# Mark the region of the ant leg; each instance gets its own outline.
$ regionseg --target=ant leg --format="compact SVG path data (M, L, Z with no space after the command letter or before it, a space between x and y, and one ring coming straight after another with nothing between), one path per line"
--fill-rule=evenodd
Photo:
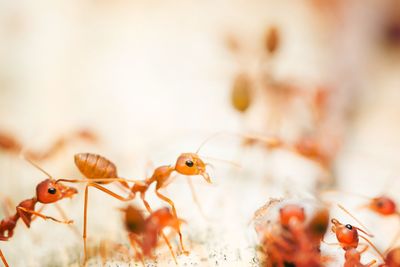
M199 200L198 201L197 195L195 189L193 185L192 179L188 176L186 176L187 180L188 183L191 191L193 200L197 206L200 212L200 214L205 218L203 219L208 219L203 210Z
M381 258L383 262L385 262L385 258L384 256L377 248L372 242L365 237L361 235L358 236L360 237L366 241L378 254Z
M37 211L37 212L42 213L46 206L44 205L42 205ZM31 222L38 218L38 216L37 215L33 215L31 221ZM64 218L63 219L66 221Z
M46 220L49 219L59 223L68 224L74 223L73 222L72 220L68 221L62 221L54 218L50 216L47 216L38 212L34 211L21 207L17 207L17 209L19 212L23 212L32 214L42 218Z
M2 261L5 266L5 267L9 267L9 266L0 248L0 257Z
M372 261L362 266L364 266L369 267L375 264L376 262L376 260L372 260Z
M54 204L58 212L62 218L63 220L68 221L67 215L66 214L59 204L57 202L55 203ZM80 237L80 235L79 231L76 226L77 225L72 224L70 225L69 226L75 234L79 237Z
M140 246L140 241L133 235L135 234L130 234L129 237L129 239L131 246L135 253L135 260L140 259L141 262L144 267L145 267L145 263L143 254L139 252L137 246Z
M158 197L169 204L171 206L173 213L174 217L178 219L178 218L175 206L173 201L167 197L163 195L156 189L155 192ZM178 230L179 240L180 238L180 243L182 251L183 254L187 255L190 253L186 250L185 249L183 243L183 239L181 231L179 226Z
M176 257L171 244L170 243L167 237L162 230L161 233L161 235L168 247L176 265L178 265ZM151 215L152 211L152 210L149 204L145 198L145 194L142 193L141 196L141 200L142 198L143 203L147 210Z
M121 201L128 201L132 199L130 197L126 198L123 197L117 194L98 184L94 183L90 183L85 186L84 206L84 215L83 232L84 250L84 265L86 264L87 258L87 230L87 217L88 197L88 191L89 187L94 187L103 192Z

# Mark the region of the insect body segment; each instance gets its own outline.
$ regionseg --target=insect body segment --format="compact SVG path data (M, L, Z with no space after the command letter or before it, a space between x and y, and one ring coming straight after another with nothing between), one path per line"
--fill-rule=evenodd
M20 218L29 229L34 216L40 217L46 220L48 219L52 220L56 222L68 224L73 223L70 220L62 221L49 216L47 216L35 210L36 204L39 203L46 204L55 203L60 200L65 198L69 198L76 194L77 190L74 188L66 186L60 183L56 183L54 179L50 178L43 181L37 185L36 190L36 196L32 198L24 200L17 205L15 214L8 217L0 221L0 241L7 241L13 236L15 227ZM6 267L8 265L3 254L1 258Z

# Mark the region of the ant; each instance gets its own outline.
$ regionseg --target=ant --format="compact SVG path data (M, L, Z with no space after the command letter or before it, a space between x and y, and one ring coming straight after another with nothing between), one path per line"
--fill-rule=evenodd
M57 183L47 172L31 161L27 159L32 165L47 175L48 178L39 183L36 187L36 195L32 198L24 200L17 205L15 214L8 217L0 221L0 241L8 241L13 236L16 225L20 218L29 229L32 221L38 217L47 220L49 219L59 223L70 224L74 222L70 220L62 221L41 213L41 209L35 212L35 207L37 203L46 204L57 204L57 202L65 198L72 198L78 192L75 188L66 186L60 183ZM6 260L0 249L0 257L6 267L8 265Z
M143 216L142 212L130 204L128 207L122 210L124 213L124 221L125 227L128 232L129 239L132 247L135 250L136 258L141 260L144 267L144 257L153 257L153 251L157 245L158 237L162 232L164 228L169 227L178 232L180 227L181 221L171 212L169 208L161 208L154 211L146 218ZM168 242L169 249L175 261L175 256ZM140 253L137 248L140 247Z
M178 218L174 202L159 191L169 185L173 181L172 173L176 172L183 175L190 176L201 175L209 184L212 180L206 170L207 163L202 160L198 154L201 148L212 138L221 133L218 133L206 139L199 147L195 153L182 153L176 161L175 165L164 165L156 168L150 178L140 181L127 179L118 177L117 173L117 169L114 163L102 156L89 153L81 153L75 155L75 164L81 172L87 179L86 180L72 179L60 179L56 181L73 183L86 182L87 184L85 190L84 217L84 227L83 231L84 249L84 258L86 263L87 214L88 198L88 187L94 187L119 200L124 201L128 201L134 199L138 193L145 207L150 214L153 212L152 208L145 198L145 194L154 182L156 186L155 191L157 197L171 206L173 215ZM126 197L121 196L100 185L102 183L110 183L112 182L119 182L122 187L129 190L129 195ZM190 177L186 177L195 202L200 209L200 205L197 199ZM182 252L187 255L188 253L184 247L182 234L179 227L178 233ZM127 183L127 181L134 182L131 188ZM169 243L165 235L161 233L167 244Z
M95 134L88 130L83 129L75 132L71 134L67 137L61 137L57 140L45 151L40 152L32 150L24 151L22 143L16 139L13 135L4 132L0 132L0 150L8 151L13 154L19 154L23 151L26 156L32 160L37 161L42 161L51 158L65 147L67 143L76 140L82 140L92 142L96 142L97 138Z
M372 265L376 262L375 260L365 265L361 264L360 259L362 254L368 249L368 245L365 245L366 247L360 251L356 251L360 244L360 238L367 242L378 254L384 261L384 256L376 247L366 236L373 237L373 235L367 232L360 228L350 224L343 224L337 219L333 218L331 221L332 224L331 231L335 234L338 241L338 245L345 251L345 264L351 264L357 263L357 265L344 265L347 266L368 266ZM341 209L355 220L362 225L353 215L342 206L338 205L339 208ZM336 245L332 244L326 243L329 245Z
M322 239L327 229L329 221L329 212L325 209L318 210L309 222L306 222L306 215L303 207L296 204L288 204L279 209L279 222L278 229L273 229L266 233L263 241L268 257L266 264L268 266L281 266L292 265L304 267L307 266L321 266L328 259L321 256L319 248Z

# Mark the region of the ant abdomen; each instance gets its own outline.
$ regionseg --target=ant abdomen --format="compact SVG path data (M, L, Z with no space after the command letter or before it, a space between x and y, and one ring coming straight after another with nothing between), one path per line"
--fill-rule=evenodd
M105 178L117 178L118 176L116 167L114 163L102 156L97 154L87 153L79 153L74 156L75 162L76 165L82 174L87 178L96 178L100 179ZM106 182L98 182L101 183L108 183Z

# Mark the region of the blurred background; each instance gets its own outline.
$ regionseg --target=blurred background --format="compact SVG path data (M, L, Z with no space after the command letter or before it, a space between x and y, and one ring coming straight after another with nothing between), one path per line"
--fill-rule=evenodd
M203 218L197 209L185 180L179 176L165 191L176 203L179 215L187 222L183 227L184 239L191 251L190 256L179 255L178 263L199 266L260 266L255 250L257 240L249 223L255 211L271 197L300 198L311 197L324 187L372 196L384 193L398 200L400 191L398 160L400 144L400 3L395 0L373 1L350 0L252 1L111 1L107 0L89 1L1 1L0 6L0 133L10 135L21 142L23 150L45 151L61 136L67 136L82 128L97 135L97 142L75 140L65 145L60 152L39 162L40 166L55 177L82 177L73 162L73 154L81 152L100 153L118 165L120 176L141 179L149 175L148 167L174 163L180 152L194 152L204 140L216 133L223 133L210 140L201 150L201 155L237 162L241 168L216 160L208 160L214 167L209 169L214 183L209 186L200 178L194 180L197 193L208 219ZM81 238L66 226L38 219L29 230L20 222L13 238L0 246L11 266L79 266L83 251ZM117 244L129 250L129 245L118 208L125 205L100 192L91 189L89 208L89 240L94 252L99 243ZM0 153L0 197L15 203L34 196L36 184L45 176L15 154L3 149ZM373 229L378 247L385 249L398 226L395 218L384 219L364 212L356 215L367 225L380 225ZM70 200L60 203L81 233L83 198L82 193ZM106 257L107 266L141 266L115 250ZM245 138L238 133L260 137L275 136L291 148L271 147L251 138ZM158 262L148 262L149 266L175 266L165 246L157 250ZM350 196L344 204L350 208L359 204L361 200ZM103 262L95 252L89 264L101 266ZM164 205L149 193L148 200L156 206ZM45 213L58 215L50 204ZM333 253L342 253L338 248Z

